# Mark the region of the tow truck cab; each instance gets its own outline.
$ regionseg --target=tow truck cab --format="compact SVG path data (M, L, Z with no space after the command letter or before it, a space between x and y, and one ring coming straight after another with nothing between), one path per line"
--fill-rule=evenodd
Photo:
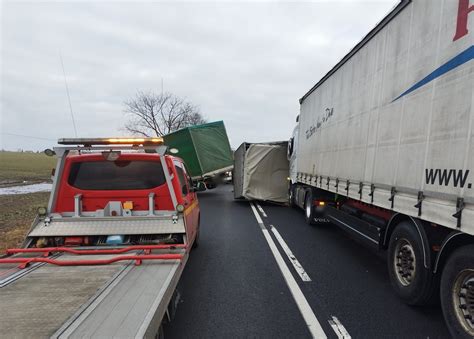
M70 219L84 222L78 227L85 226L82 231L72 229L55 232L31 232L27 240L27 247L130 245L175 244L192 245L196 240L199 229L200 211L194 185L182 160L178 157L160 152L150 153L150 149L140 152L106 146L99 152L91 147L79 150L70 149L59 157L53 188L47 213L44 219L49 228L57 222ZM173 225L184 223L184 229L180 233L178 227L160 227L160 222L156 218L173 219ZM108 233L99 230L109 222L115 223L114 230ZM122 232L116 227L118 220L129 225L124 227ZM157 222L153 228L153 218ZM91 227L91 222L97 225Z

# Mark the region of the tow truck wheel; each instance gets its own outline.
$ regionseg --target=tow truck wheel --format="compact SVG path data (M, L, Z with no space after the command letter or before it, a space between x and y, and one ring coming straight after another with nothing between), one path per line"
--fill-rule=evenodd
M441 303L444 317L451 335L455 338L470 338L474 337L474 245L469 245L460 248L453 253L449 258L445 266L442 274L440 291Z
M434 300L436 286L436 282L433 274L430 269L426 268L424 264L423 241L415 226L410 222L401 222L395 229L391 236L388 251L388 268L391 284L395 291L404 302L411 305L422 305L430 303Z
M160 326L158 330L158 332L155 337L157 339L164 339L164 331L163 324L160 324Z
M311 191L308 191L305 198L304 210L305 212L305 219L306 223L311 224L309 225L315 224L315 217L314 213L313 200Z
M198 247L199 246L200 234L200 217L198 223L198 224L196 232L196 236L193 243L192 248L194 249Z

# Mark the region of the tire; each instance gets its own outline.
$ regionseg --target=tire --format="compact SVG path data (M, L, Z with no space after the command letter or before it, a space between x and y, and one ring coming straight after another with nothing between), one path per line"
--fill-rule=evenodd
M166 323L171 323L175 318L179 302L180 302L181 296L178 290L176 288L175 290L170 301L167 309L167 313L164 317L162 324L166 321Z
M296 189L295 185L290 185L289 192L289 206L291 207L295 207L296 205L295 194Z
M200 235L200 220L199 218L198 225L196 233L196 236L193 243L192 248L193 249L195 249L199 247Z
M218 186L217 185L213 183L208 183L207 185L206 183L206 188L209 190L214 189Z
M391 285L400 298L406 303L410 305L422 305L434 303L436 300L436 293L438 285L434 275L430 269L424 266L423 240L420 235L416 227L411 222L405 221L397 225L391 236L388 251L387 263Z
M157 339L164 339L164 331L163 324L160 324L158 331L158 332L155 337Z
M311 190L306 193L305 199L304 210L306 223L311 225L315 224L315 211L314 211L312 194Z
M442 273L440 293L441 304L445 320L451 335L455 338L470 338L474 337L474 311L474 245L467 245L456 250L449 258L445 265ZM458 296L461 294L464 295L464 298Z

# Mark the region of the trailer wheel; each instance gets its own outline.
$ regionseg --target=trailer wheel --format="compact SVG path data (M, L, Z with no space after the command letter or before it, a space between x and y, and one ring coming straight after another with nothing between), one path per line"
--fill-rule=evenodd
M440 291L441 303L444 317L451 335L456 338L470 338L474 337L474 245L468 245L457 249L449 258L445 266L442 274Z
M315 217L314 213L313 200L311 191L308 191L306 194L304 207L305 215L305 219L306 223L311 224L309 225L315 224Z
M401 222L395 229L391 236L388 251L388 268L391 284L395 291L404 302L411 305L421 305L431 303L435 297L436 283L435 278L431 270L424 266L424 251L423 242L418 231L411 222Z

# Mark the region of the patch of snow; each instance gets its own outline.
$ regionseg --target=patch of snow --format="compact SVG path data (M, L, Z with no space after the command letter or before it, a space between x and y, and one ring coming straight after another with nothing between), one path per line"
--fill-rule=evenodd
M16 186L0 188L0 195L10 195L23 194L39 192L47 192L51 191L52 187L52 185L53 184L44 182L44 183L33 184L29 185Z

